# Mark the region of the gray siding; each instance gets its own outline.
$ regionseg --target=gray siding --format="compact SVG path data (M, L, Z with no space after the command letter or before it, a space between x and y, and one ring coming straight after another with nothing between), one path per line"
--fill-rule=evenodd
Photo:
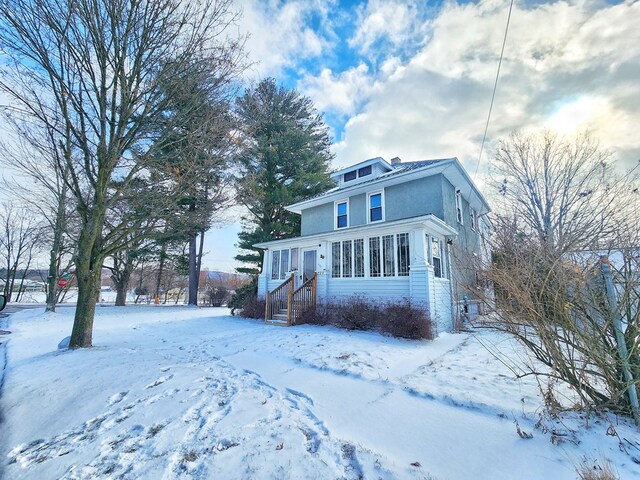
M349 207L350 211L349 226L358 226L366 224L367 217L366 208L366 194L360 194L362 195L353 196L349 198Z
M429 177L423 178L392 186L385 188L385 221L390 221L430 214L434 215L441 219L444 219L444 215L442 203L442 174Z
M466 199L462 197L462 206L463 224L458 223L457 218L455 194L455 188L446 178L442 177L444 208L445 216L444 220L458 230L458 235L449 251L451 258L452 269L453 273L452 278L454 289L455 302L461 301L466 294L469 298L473 297L473 286L475 282L475 273L474 262L480 256L480 237L477 231L479 227L474 231L471 227L471 209ZM473 256L474 251L478 257Z
M317 234L334 230L334 203L331 202L326 204L302 210L301 223L301 236Z

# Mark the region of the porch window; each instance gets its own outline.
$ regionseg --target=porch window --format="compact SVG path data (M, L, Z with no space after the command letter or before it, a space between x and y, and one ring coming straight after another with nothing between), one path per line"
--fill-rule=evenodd
M332 278L336 278L340 277L340 265L341 267L340 258L340 253L341 251L340 246L340 242L332 242Z
M336 229L348 227L348 201L343 201L345 202L340 202L336 203Z
M364 239L358 239L354 240L347 240L340 242L332 242L332 278L364 277L364 250L363 252Z
M397 234L397 256L398 276L409 276L409 237L408 233Z
M383 256L384 260L383 264L384 268L384 276L387 277L394 276L394 235L386 235L382 237L383 247Z
M355 239L354 242L354 277L365 277L364 268L364 239Z
M298 249L297 247L295 248L291 248L291 271L298 271L299 267Z
M280 279L285 279L286 275L289 270L289 251L288 249L286 250L281 250L280 259Z
M369 194L369 222L371 223L384 220L383 219L382 191L377 193Z
M435 238L432 238L432 243L431 247L432 253L432 262L434 269L434 275L439 278L443 278L442 260L441 251L441 241Z
M352 240L342 241L342 277L352 277Z
M373 237L369 239L369 259L370 263L369 274L370 277L381 277L380 258L380 237Z
M280 269L279 267L280 263L280 250L274 250L272 253L272 261L271 278L274 279L279 279L279 275Z
M281 250L276 250L272 251L272 258L271 279L275 280L280 279L285 279L290 269L289 267L290 251L289 249L285 249ZM296 254L296 264L297 262L297 252ZM293 249L297 251L297 249Z
M462 198L460 190L456 190L456 214L458 223L463 224L462 202Z

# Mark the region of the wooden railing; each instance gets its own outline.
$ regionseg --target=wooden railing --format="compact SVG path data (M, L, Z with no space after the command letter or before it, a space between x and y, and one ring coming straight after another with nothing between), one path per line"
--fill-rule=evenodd
M293 292L289 310L290 324L296 324L298 320L305 311L316 304L316 284L317 286L316 272L314 275Z
M311 278L302 284L299 288L294 290L294 272L291 277L284 282L271 292L267 292L266 296L265 313L265 322L276 319L275 315L282 314L286 311L286 325L288 326L297 323L304 311L316 304L316 294L317 278L315 273Z
M268 321L274 318L274 314L278 314L282 310L288 310L287 319L287 323L290 324L291 310L289 307L293 293L294 283L294 274L293 272L289 278L271 292L267 291L266 295L265 314L265 321Z

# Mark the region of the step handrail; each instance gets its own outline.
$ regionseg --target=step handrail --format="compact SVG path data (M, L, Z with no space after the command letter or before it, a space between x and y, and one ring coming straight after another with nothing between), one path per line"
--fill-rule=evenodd
M267 291L265 305L265 322L273 319L274 310L279 311L285 308L285 304L289 311L287 315L287 323L290 324L291 315L290 310L291 299L293 291L295 273L293 271L290 277L272 291L271 292Z
M295 324L302 314L309 308L316 305L317 273L314 272L313 276L306 281L301 286L291 293L291 300L289 304L288 322Z

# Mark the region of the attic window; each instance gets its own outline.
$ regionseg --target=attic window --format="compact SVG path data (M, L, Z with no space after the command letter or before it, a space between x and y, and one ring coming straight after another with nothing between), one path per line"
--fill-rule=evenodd
M360 168L358 171L358 176L361 177L369 175L372 173L372 167L371 165Z
M357 173L356 169L355 171L351 171L344 174L344 181L350 181L356 179Z

